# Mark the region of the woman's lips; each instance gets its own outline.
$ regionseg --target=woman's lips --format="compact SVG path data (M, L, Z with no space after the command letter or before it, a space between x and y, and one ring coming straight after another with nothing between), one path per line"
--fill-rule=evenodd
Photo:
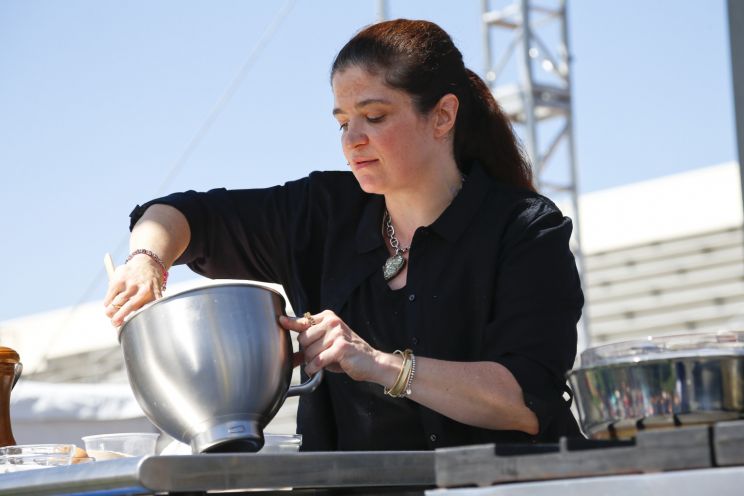
M362 159L358 160L356 159L351 163L357 168L363 168L373 164L377 162L377 159Z

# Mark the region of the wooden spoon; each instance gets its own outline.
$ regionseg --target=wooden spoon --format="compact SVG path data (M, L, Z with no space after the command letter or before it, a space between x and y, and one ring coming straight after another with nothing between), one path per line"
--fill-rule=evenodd
M112 259L111 254L107 252L104 256L104 264L109 280L113 277L115 270L115 266Z

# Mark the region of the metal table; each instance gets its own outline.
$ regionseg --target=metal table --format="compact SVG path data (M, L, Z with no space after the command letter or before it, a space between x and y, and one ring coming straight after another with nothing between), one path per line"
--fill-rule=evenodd
M695 494L694 488L709 488L718 494L731 494L730 489L740 490L744 485L744 420L703 426L640 432L633 441L601 441L563 438L559 443L530 445L486 445L445 448L433 451L293 453L281 454L227 454L154 456L121 459L11 473L0 475L0 494L25 495L73 494L90 495L159 494L200 494L226 491L256 494L392 494L449 494L456 495L557 494L665 494L664 488L674 488L673 493L680 495Z
M435 487L434 452L335 452L330 453L254 454L219 454L180 456L153 456L120 459L10 473L0 475L0 495L48 495L71 494L89 495L194 494L221 491L241 491L266 494L287 494L287 490L307 494L327 494L326 490L343 489L343 494L423 494L424 489Z
M426 490L426 496L596 496L661 496L665 495L684 496L698 496L708 494L719 496L740 496L744 485L744 467L730 467L653 473L565 479L535 482L524 482L476 488L444 489Z

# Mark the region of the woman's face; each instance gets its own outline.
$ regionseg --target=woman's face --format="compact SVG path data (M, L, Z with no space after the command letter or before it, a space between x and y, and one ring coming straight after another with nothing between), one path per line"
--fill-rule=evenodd
M358 66L352 66L335 73L332 80L334 99L334 115L340 126L343 152L361 188L367 193L386 194L414 189L421 184L423 177L439 149L435 140L431 118L417 112L411 98L406 92L392 88L385 84L382 76L373 74Z

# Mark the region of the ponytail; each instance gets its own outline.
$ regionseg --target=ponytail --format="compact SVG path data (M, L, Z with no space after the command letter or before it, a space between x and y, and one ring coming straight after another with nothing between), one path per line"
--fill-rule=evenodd
M500 181L534 191L532 168L513 131L511 124L494 98L489 88L479 76L469 69L465 69L467 80L462 91L458 92L461 99L455 126L454 147L455 160L461 169L473 161L479 162L489 175Z

